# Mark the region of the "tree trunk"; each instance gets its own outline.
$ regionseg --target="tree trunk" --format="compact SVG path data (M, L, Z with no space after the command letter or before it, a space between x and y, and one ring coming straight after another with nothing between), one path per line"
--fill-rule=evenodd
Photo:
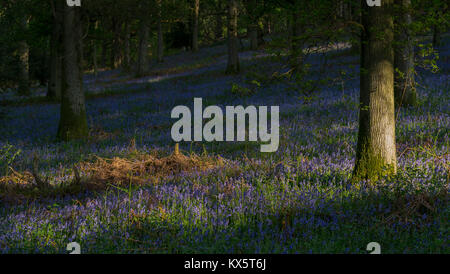
M105 68L109 65L107 63L108 51L109 45L107 39L104 39L102 46L102 47L101 64L103 68Z
M161 0L159 0L158 3L158 23L157 21L158 27L158 37L157 56L157 61L158 63L162 63L164 60L164 42L163 38L162 19L162 7Z
M288 44L287 47L290 53L294 52L293 51L294 30L294 17L292 13L290 12L288 12L286 17L287 23L287 32L286 32Z
M355 3L351 3L350 6L350 20L359 24L362 24L361 8L361 4L366 5L367 5L367 3L358 1L355 1ZM351 30L351 34L350 39L351 47L350 49L351 53L355 53L357 55L361 55L361 46L360 44L361 40L359 36L359 31L354 31L352 26L350 29ZM357 27L358 29L359 30L359 27Z
M304 57L303 48L304 46L302 41L303 29L303 23L300 18L302 17L301 12L294 12L292 15L292 32L293 36L291 42L292 44L290 57L291 67L297 72L301 72L303 69L303 63Z
M228 0L229 9L228 20L228 63L226 72L231 74L235 73L239 73L240 69L238 51L238 36L237 21L238 13L237 4L236 0Z
M19 77L18 94L23 96L27 96L31 94L30 86L29 63L29 46L25 38L19 42L18 48L19 64L20 69L19 73ZM26 33L28 28L28 20L25 15L21 20L22 28L24 33Z
M98 71L97 52L97 48L96 41L94 40L91 41L92 51L92 55L93 67L95 80L97 80L98 75Z
M433 39L432 44L434 49L439 49L441 42L441 36L440 29L438 25L434 25L433 30Z
M61 4L62 2L57 0L53 2L55 3L54 9L51 41L50 42L50 78L48 86L47 97L59 101L61 100L61 87L62 68L63 40L62 34L63 30L62 27L63 23L62 19L63 7Z
M140 25L139 36L138 61L137 59L137 71L136 75L137 77L141 77L147 74L148 74L149 69L148 58L148 46L149 32L149 28L148 21L145 19L141 19Z
M194 5L194 12L193 29L192 46L192 50L195 51L193 52L198 51L198 44L199 26L199 14L200 0L195 0Z
M62 91L61 110L58 134L58 138L66 141L74 139L87 138L88 132L87 120L85 106L85 97L83 92L82 77L82 71L81 66L82 58L81 54L82 42L80 14L80 8L72 7L65 5L64 9L63 38L64 51L62 77Z
M358 139L354 175L354 179L364 179L377 180L381 175L396 173L395 117L394 90L394 50L392 45L394 37L394 26L391 11L394 0L384 0L382 7L368 7L365 0L362 0L363 12L363 23L361 59L360 86L360 111Z
M268 15L265 17L264 24L264 29L265 33L270 35L271 33L272 35L272 26L271 17L272 16Z
M216 23L215 36L216 40L219 40L223 38L223 21L222 16L223 15L220 14L216 15Z
M125 22L124 31L125 32L124 37L124 56L122 66L124 70L124 71L129 72L130 70L131 65L130 46L131 35L130 32L130 27L128 22Z
M248 28L249 32L249 37L251 46L251 50L257 50L258 48L258 26L255 24L250 24Z
M396 32L396 40L399 44L395 47L395 59L394 64L396 69L395 74L395 100L397 106L416 105L416 96L414 73L414 43L410 28L412 21L409 9L411 8L411 0L401 0L402 10L398 17L398 22L396 22L397 29Z
M121 53L121 25L118 21L117 19L113 19L113 34L112 49L112 53L111 60L112 68L115 69L121 66L121 62L122 58Z

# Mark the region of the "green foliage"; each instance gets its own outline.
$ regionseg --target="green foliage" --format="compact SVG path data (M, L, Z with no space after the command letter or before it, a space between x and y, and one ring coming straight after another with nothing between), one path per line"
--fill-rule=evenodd
M419 49L417 54L420 58L417 63L416 66L421 67L434 73L435 73L439 72L439 68L437 64L437 62L439 58L439 53L433 48L432 44L418 44Z

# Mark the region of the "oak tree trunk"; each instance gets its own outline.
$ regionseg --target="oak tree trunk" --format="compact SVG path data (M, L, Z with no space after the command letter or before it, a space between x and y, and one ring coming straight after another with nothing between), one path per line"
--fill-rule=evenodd
M394 51L393 47L394 31L393 17L391 13L394 0L385 0L381 7L368 7L365 0L362 0L363 13L362 17L363 27L362 37L360 85L360 110L358 140L354 174L354 179L364 179L377 180L379 176L396 172L395 114L394 93Z
M80 8L76 7L70 7L65 5L64 9L63 30L63 41L64 51L62 70L62 90L61 111L58 132L58 138L66 141L74 139L78 139L87 137L88 131L85 103L85 97L83 91L81 62L82 64L82 41L80 15Z

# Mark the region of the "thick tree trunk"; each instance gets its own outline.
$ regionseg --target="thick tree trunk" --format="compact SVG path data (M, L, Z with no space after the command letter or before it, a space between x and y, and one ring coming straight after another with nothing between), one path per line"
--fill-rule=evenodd
M58 132L58 138L65 141L75 139L85 138L88 134L87 120L85 106L85 97L83 92L81 63L82 59L81 53L82 41L80 15L80 8L74 7L70 7L66 5L64 9L63 37L64 53L63 59L61 114Z
M363 25L361 58L360 97L360 114L358 140L354 174L354 179L364 179L377 180L381 175L396 173L395 113L394 94L394 51L393 47L394 27L391 11L394 0L384 0L382 7L368 7L363 0Z
M31 94L30 86L29 65L29 46L25 38L19 42L18 48L19 64L19 77L18 94L20 95L27 96ZM28 20L25 15L21 20L22 27L24 34L28 28Z
M238 48L239 47L238 42L238 36L237 21L238 13L237 4L236 0L228 0L228 7L229 11L228 18L228 63L226 72L231 74L235 73L239 73L240 69L239 61Z
M149 32L149 28L148 21L145 19L141 19L140 25L139 36L139 45L138 52L137 69L136 76L139 77L143 76L147 74L148 74L149 69L148 58L148 46Z
M195 53L196 50L197 52L199 47L198 45L199 27L199 14L200 0L195 0L194 3L194 11L193 30L192 45L192 49Z
M63 8L61 1L54 1L55 6L54 7L53 21L52 30L52 34L50 44L50 78L48 86L47 97L60 101L61 99L61 88L62 66L63 44L62 28L63 24L62 18L63 12Z
M401 0L402 12L398 17L398 21L396 25L398 28L396 31L396 41L398 44L395 49L395 59L394 64L396 69L395 74L395 100L397 106L415 105L417 96L415 88L414 65L414 43L410 28L412 22L411 15L409 10L411 6L411 0Z
M164 42L163 38L162 19L162 7L161 0L159 0L158 3L158 23L157 21L158 27L158 37L157 56L157 61L158 63L162 63L164 60Z

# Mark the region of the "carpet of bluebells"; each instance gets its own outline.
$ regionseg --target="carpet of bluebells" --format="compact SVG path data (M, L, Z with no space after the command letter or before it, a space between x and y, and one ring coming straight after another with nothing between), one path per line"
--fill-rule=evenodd
M64 143L55 140L59 116L59 104L40 102L27 102L9 95L2 95L19 103L0 108L0 146L3 150L0 175L10 166L19 171L29 170L35 157L39 158L39 169L43 176L50 176L53 184L64 182L69 175L61 176L60 169L70 169L74 163L92 160L95 155L103 157L128 157L130 140L135 140L136 149L143 153L153 151L168 155L174 150L170 130L174 120L169 118L171 109L180 104L192 107L194 97L202 97L204 105L280 105L280 148L275 154L259 153L259 144L246 142L226 143L185 143L179 145L185 154L192 152L218 155L230 161L227 165L210 171L184 174L143 187L111 188L101 192L88 192L30 201L19 204L1 202L0 208L0 253L67 253L66 247L69 242L80 242L82 253L367 253L366 247L369 242L380 242L382 253L449 253L449 207L447 202L449 171L450 83L449 66L450 46L440 49L439 74L419 69L417 77L419 100L418 106L401 109L396 118L397 127L398 175L379 179L376 185L368 182L350 183L354 163L358 120L359 72L358 57L345 49L328 53L326 76L336 80L322 85L307 96L288 87L283 81L249 84L257 73L273 71L281 63L261 52L241 52L242 74L237 76L225 75L226 51L225 46L217 46L194 53L182 53L167 57L163 66L152 65L153 73L147 77L136 79L119 71L103 71L95 80L93 74L85 77L88 122L92 132L88 141ZM231 92L233 84L255 89L251 94L241 95ZM322 59L311 56L310 62L319 66Z

